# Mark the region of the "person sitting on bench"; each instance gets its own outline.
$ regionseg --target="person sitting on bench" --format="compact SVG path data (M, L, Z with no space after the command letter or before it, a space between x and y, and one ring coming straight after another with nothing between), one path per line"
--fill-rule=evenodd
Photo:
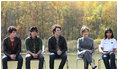
M41 54L42 52L42 41L40 37L38 36L37 35L38 31L37 27L34 26L30 28L30 36L26 38L25 43L27 52L26 59L26 69L30 69L30 60L33 59L38 59L39 60L39 64L38 68L41 69L43 68L44 58L45 57Z
M115 52L117 47L117 43L115 38L114 37L113 32L110 28L106 28L104 35L105 36L104 39L103 38L100 45L102 56L102 58L104 62L104 64L107 70L108 69L116 69L115 58ZM109 61L110 59L110 63L109 65Z
M13 26L9 26L8 29L9 36L4 39L3 42L3 50L5 55L4 55L2 59L3 69L7 69L8 68L7 65L7 61L12 60L17 60L18 62L17 69L21 69L22 68L23 60L22 56L20 55L21 49L21 39L16 36L16 33L17 29Z
M59 69L63 69L64 66L67 59L66 50L67 52L67 46L65 38L61 35L60 36L61 30L61 26L57 24L56 24L52 26L52 30L53 34L48 40L48 49L50 53L50 60L49 64L50 62L49 66L50 64L50 69L53 69L54 67L54 59L59 58L63 59L62 60L60 64Z

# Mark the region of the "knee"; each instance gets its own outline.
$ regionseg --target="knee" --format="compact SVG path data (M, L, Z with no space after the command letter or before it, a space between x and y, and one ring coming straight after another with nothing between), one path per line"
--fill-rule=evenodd
M26 61L30 61L30 57L26 57Z
M4 62L7 61L7 58L2 58L3 63Z
M18 61L23 61L23 58L20 54L18 57Z
M89 51L85 51L85 54L90 54L90 52Z
M112 57L115 57L115 54L114 53L110 53L111 58Z
M102 55L102 59L105 60L107 59L107 55Z
M90 55L92 57L91 53L89 51L85 51L84 56L86 58L88 58Z
M30 61L31 56L32 55L28 54L26 56L26 61Z
M2 59L3 62L8 60L6 59L8 58L5 54Z
M55 53L50 53L50 58L54 58L55 57Z
M115 61L115 54L114 53L110 53L110 59Z
M62 53L62 58L63 58L67 59L67 55L64 53L63 55Z
M43 55L39 55L39 60L44 60L44 56Z

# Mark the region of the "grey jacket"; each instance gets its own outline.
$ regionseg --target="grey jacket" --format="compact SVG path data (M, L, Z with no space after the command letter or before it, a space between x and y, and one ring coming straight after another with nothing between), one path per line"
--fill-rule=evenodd
M82 56L83 55L85 51L89 50L93 50L91 51L94 52L94 43L93 39L89 38L89 37L85 39L83 38L85 37L81 37L80 39L79 37L77 44L78 54L80 54Z

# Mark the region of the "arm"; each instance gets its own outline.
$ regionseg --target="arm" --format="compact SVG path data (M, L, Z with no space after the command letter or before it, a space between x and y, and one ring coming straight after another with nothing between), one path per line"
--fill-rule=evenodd
M4 54L10 57L10 55L7 50L7 47L6 42L7 41L3 40L3 50Z
M103 42L105 41L101 40L101 42L99 46L99 52L103 53L103 45L104 47Z
M101 49L101 53L105 55L109 54L111 52L104 52L102 46Z
M53 53L57 53L57 51L52 49L52 43L50 39L48 41L48 48L49 52Z
M101 50L100 52L105 55L108 54L109 54L109 52L105 52L103 51L104 47L104 40L102 40L100 46L99 46Z
M112 52L116 52L116 48L114 48Z
M30 50L29 52L28 40L27 38L25 41L25 46L28 54L34 55L33 54Z
M21 51L21 39L19 39L18 44L18 50L16 54L17 57Z
M40 38L39 47L39 52L38 50L37 55L38 55L42 53L42 40Z
M65 38L63 39L64 41L63 45L64 49L63 48L62 53L66 52L67 50L67 44Z
M32 52L28 50L27 53L32 55L33 57L34 53L32 53Z
M94 51L94 41L92 39L92 54Z
M113 48L114 46L113 52L116 52L117 46L117 41L115 39L114 43Z
M81 44L81 40L79 38L77 44L77 49L80 51L87 50L83 48L82 48Z
M109 52L114 52L115 54L117 47L117 42L114 38L113 50Z

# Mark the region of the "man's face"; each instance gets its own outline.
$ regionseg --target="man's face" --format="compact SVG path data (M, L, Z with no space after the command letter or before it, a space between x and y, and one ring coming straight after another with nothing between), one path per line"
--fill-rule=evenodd
M31 33L30 31L31 36L35 37L37 34L37 32L36 31L32 31Z
M59 36L61 33L61 29L60 28L56 28L55 32L53 33Z
M10 33L11 38L12 37L16 37L16 31L12 31L12 33Z

